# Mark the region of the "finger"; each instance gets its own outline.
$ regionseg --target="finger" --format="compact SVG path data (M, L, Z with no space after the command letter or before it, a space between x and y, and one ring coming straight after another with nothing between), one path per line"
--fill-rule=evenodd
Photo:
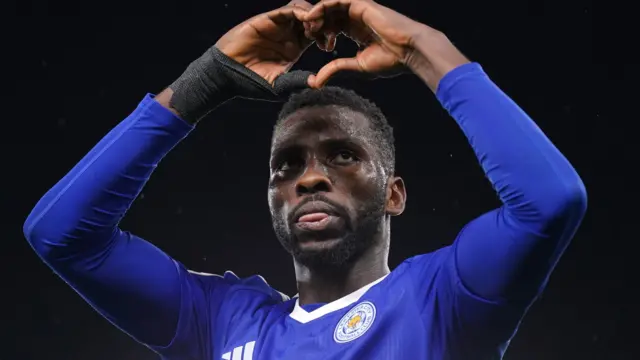
M307 85L310 87L314 87L316 79L316 75L312 74L308 77L307 81Z
M308 39L315 41L319 44L326 44L327 42L327 38L325 32L317 32L311 31L312 27L317 27L311 22L303 22L304 32L304 36Z
M353 0L326 0L318 3L310 9L306 15L306 21L312 21L322 19L328 12L338 10L344 10L348 9L352 1Z
M299 7L305 10L310 10L313 6L313 4L303 0L292 0L286 5L288 6L292 6Z
M318 17L325 19L323 28L312 27L311 32L333 32L338 33L342 32L360 45L365 45L372 40L373 31L365 20L367 13L372 13L374 2L370 0L325 0L315 6L306 15L307 21L316 22Z
M280 25L285 24L289 24L293 20L304 21L307 13L307 10L297 5L289 5L266 13L266 15L270 20L276 24Z
M334 60L322 67L316 75L313 81L313 87L319 88L325 85L332 76L341 71L356 71L360 72L364 71L358 59L354 57L350 58L342 58Z
M305 36L306 32L302 22L307 10L302 8L301 6L309 7L309 4L299 0L295 3L266 13L266 17L277 27L267 26L263 28L256 26L256 29L266 36L271 38L276 41L283 41L286 39L295 39L299 43L301 47L305 47L312 43L313 39ZM283 32L283 28L290 29Z
M355 27L371 27L374 31L378 25L387 21L384 12L380 12L380 5L371 0L324 0L317 4L306 13L305 17L307 21L312 21L323 18L332 19L338 18L342 16L346 17L344 24L341 24L341 30L346 30L351 31ZM312 31L319 31L319 29L313 28Z

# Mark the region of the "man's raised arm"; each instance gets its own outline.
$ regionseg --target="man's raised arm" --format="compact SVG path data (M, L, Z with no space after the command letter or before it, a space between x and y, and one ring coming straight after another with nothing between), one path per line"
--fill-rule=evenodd
M192 130L192 126L180 119L156 102L148 95L133 113L107 134L86 156L39 201L24 224L24 234L36 252L49 266L110 321L142 342L154 345L167 345L174 335L179 314L181 295L180 266L156 247L134 235L120 230L117 226L159 162L172 148Z
M454 245L456 269L462 283L473 293L483 298L498 301L529 301L536 296L579 226L586 209L586 192L581 179L568 161L522 109L521 109L491 81L478 64L465 64L449 72L440 82L437 92L438 98L456 121L467 137L485 173L504 205L472 221L461 231Z
M415 67L415 71L436 94L437 98L458 124L469 141L485 173L504 205L472 221L462 230L453 246L455 271L462 285L473 294L488 301L529 303L543 287L550 273L576 231L586 211L586 192L580 177L568 161L525 112L493 83L478 64L470 63L442 34L429 30L415 40L415 48L424 65Z
M587 198L583 183L573 167L527 114L493 83L478 64L468 62L442 34L428 34L415 43L417 52L425 59L423 71L415 71L436 92L437 98L458 124L469 141L486 175L504 205L471 221L461 232L450 249L440 253L445 254L439 274L442 286L437 293L439 298L452 307L444 322L452 336L465 338L476 349L503 349L515 331L525 311L543 289L549 276L581 223L586 210Z
M107 134L76 166L42 197L24 223L24 235L43 261L106 318L138 340L165 354L178 352L184 357L200 358L205 354L211 338L210 322L222 298L221 293L234 280L192 274L152 244L118 227L119 223L163 157L191 131L196 122L219 104L235 96L272 100L285 96L294 89L306 86L308 74L296 72L284 74L311 42L304 37L304 27L295 19L311 5L297 0L297 6L290 5L255 17L232 29L201 57L189 65L183 75L157 97L147 95L134 112ZM275 44L261 34L275 34L283 40ZM260 57L264 51L275 46L266 61ZM282 59L273 58L276 53L287 57ZM291 26L292 21L301 25Z

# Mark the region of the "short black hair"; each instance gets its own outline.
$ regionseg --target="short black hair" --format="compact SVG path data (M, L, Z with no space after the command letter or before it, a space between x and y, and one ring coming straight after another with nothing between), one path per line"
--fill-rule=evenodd
M326 86L319 89L306 89L298 93L293 94L283 106L278 116L274 132L286 117L303 108L317 106L342 106L361 113L367 117L370 121L371 135L375 143L379 145L378 150L385 168L391 175L395 170L395 150L393 129L389 124L386 118L378 106L371 101L362 97L352 90L334 86Z

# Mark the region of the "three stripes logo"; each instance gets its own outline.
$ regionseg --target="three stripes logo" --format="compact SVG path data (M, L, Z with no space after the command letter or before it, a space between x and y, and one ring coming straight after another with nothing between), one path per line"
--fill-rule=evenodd
M243 346L239 346L235 348L230 352L225 353L221 356L223 360L253 360L253 355L255 344L255 340L247 343Z

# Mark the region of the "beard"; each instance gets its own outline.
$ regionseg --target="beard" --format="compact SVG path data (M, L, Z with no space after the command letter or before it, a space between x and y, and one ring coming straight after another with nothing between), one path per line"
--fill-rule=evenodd
M340 206L321 195L314 196L313 200L326 202L334 207L345 220L345 226L335 245L324 248L310 250L301 248L299 239L292 230L294 222L285 216L273 216L273 225L277 238L283 246L294 258L296 262L309 268L327 271L344 269L356 260L369 249L373 247L379 239L378 233L380 232L385 213L386 196L386 190L383 186L371 199L364 203L356 210L355 219L349 221L348 213Z

